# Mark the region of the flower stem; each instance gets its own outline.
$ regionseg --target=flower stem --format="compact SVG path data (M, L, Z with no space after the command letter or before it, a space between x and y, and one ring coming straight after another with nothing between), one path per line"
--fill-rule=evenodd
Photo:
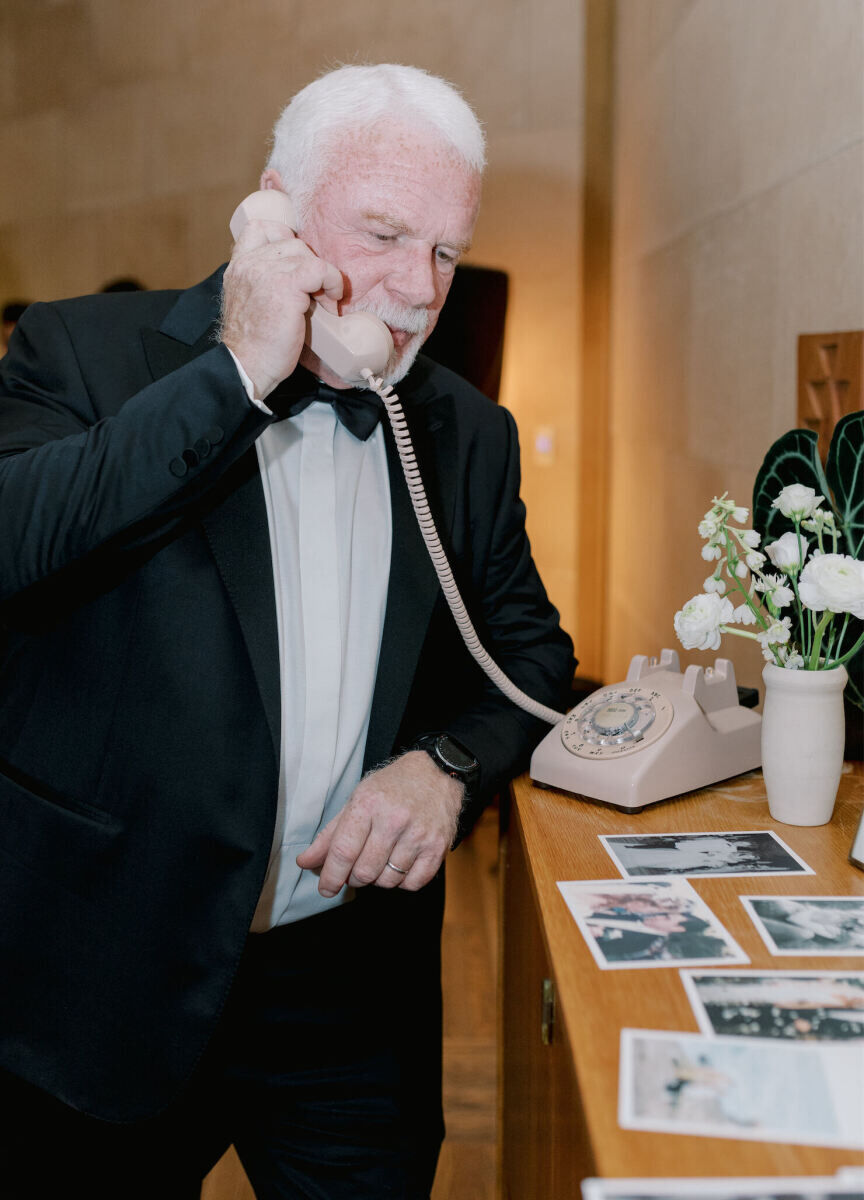
M814 670L818 669L820 649L824 632L833 619L834 615L831 611L826 609L821 620L817 624L815 635L807 669Z
M831 666L834 667L845 664L864 646L864 633L862 633L851 649L838 658Z
M719 633L727 633L753 640L758 640L759 635L755 633L726 625L719 625ZM767 647L774 656L775 661L778 666L782 667L783 663L775 646L772 644Z
M796 575L789 576L795 598L795 603L798 616L798 627L801 633L801 652L803 657L807 658L811 651L811 621L805 618L805 614L798 590ZM807 614L809 618L809 609Z
M850 615L847 611L844 616L843 624L838 637L836 641L838 652L842 646L849 625Z
M803 557L800 521L794 520L795 530L798 543L798 550L799 562L797 571L790 571L789 576L795 597L798 619L798 626L801 631L802 642L801 653L805 659L811 654L811 621L805 621L804 613L798 589L798 576L803 566Z
M738 561L738 555L731 542L728 527L726 532L726 555L727 571L735 587L743 595L745 603L755 616L762 629L768 629L771 623L765 619L761 606L755 603L750 593L736 573L732 563ZM762 578L761 572L751 570L751 578L756 573Z

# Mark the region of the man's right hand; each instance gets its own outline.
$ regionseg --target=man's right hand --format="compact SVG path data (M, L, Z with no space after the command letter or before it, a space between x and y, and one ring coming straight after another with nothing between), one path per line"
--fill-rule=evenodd
M343 278L337 268L323 261L283 223L257 219L248 221L238 238L224 277L222 341L236 356L254 385L256 399L264 400L274 387L293 372L302 351L306 331L305 318L311 299L322 294L334 303L326 306L333 311L343 292Z

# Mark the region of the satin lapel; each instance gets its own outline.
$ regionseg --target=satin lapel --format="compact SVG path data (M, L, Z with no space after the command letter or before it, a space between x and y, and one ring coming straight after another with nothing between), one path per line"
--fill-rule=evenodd
M255 450L248 451L218 485L225 496L202 521L211 552L238 619L262 699L278 765L281 739L281 716L278 638L270 545L265 503ZM218 313L222 268L198 286L183 293L158 330L148 329L141 331L145 353L154 381L186 364L211 347Z
M220 267L213 275L187 291L182 292L157 329L142 329L143 348L152 376L156 380L184 365L212 346L220 309L222 278L224 268Z
M385 421L393 525L390 575L383 635L366 748L364 769L369 769L392 753L435 601L439 591L438 580L416 520L391 430ZM425 403L404 405L417 459L439 535L446 548L452 524L456 492L457 444L453 397L447 396Z

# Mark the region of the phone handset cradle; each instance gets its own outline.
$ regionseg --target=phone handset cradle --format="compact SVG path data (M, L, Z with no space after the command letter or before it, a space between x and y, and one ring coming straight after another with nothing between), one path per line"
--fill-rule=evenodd
M631 810L706 786L761 766L761 716L739 703L733 664L719 657L711 669L692 664L681 674L678 653L664 648L660 660L639 654L631 660L626 681L593 692L572 710L558 728L551 731L535 749L530 765L530 776L536 783Z

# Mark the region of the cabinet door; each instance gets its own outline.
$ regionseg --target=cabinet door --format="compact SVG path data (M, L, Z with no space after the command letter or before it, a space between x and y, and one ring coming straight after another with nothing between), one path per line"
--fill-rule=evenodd
M574 1200L582 1179L594 1173L593 1160L579 1100L568 1036L555 1011L555 985L536 908L515 810L510 826L502 838L501 957L501 1106L500 1139L502 1200Z

